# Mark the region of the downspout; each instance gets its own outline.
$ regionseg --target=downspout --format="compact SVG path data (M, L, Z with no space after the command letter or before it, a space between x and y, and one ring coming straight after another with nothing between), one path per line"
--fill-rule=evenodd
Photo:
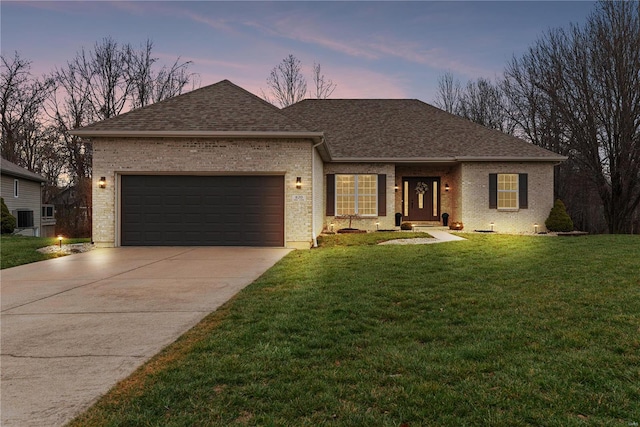
M312 168L312 201L311 199L312 205L312 216L311 221L312 227L311 225L313 247L315 248L319 247L315 233L315 201L313 195L316 190L313 185L315 178L315 148L324 143L324 136L321 136L321 140L316 144L312 146L311 156Z

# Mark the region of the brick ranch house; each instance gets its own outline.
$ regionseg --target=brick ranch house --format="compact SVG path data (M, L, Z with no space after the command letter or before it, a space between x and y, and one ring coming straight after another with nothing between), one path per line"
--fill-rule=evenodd
M445 212L451 221L463 221L466 230L494 228L497 232L532 233L536 223L541 232L553 203L554 166L566 158L506 134L477 125L417 100L403 99L345 99L305 100L281 110L226 80L74 131L74 135L90 138L93 144L93 240L98 246L155 245L228 245L309 248L323 230L348 226L345 215L358 214L352 226L367 230L396 229L396 215L415 224L440 225Z

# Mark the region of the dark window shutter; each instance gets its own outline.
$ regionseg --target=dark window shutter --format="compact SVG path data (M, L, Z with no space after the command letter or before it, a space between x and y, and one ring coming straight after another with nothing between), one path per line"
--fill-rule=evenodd
M386 174L379 174L378 177L378 216L387 216L386 209Z
M326 216L335 216L335 174L327 174L326 177Z
M497 174L489 174L489 208L492 209L497 209Z
M519 175L519 209L528 209L528 174L523 173Z

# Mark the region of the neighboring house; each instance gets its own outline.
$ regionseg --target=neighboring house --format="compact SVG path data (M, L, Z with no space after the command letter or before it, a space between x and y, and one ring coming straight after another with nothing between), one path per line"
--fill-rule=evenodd
M46 179L39 175L6 160L2 157L0 166L1 184L1 193L10 212L16 219L17 226L14 233L29 236L51 237L55 235L55 214L53 205L42 205L42 186Z
M55 206L57 225L58 232L69 236L91 236L91 191L89 184L85 185L73 184L63 189L57 194L50 198L50 203Z
M417 100L306 100L281 110L226 80L74 131L75 135L92 138L93 146L93 241L102 246L139 245L224 245L310 247L322 231L344 227L350 222L346 215L357 214L352 226L369 230L397 228L396 218L416 224L439 225L447 212L450 221L463 221L466 230L490 230L515 233L532 233L536 224L540 232L553 204L554 165L567 158L447 113Z

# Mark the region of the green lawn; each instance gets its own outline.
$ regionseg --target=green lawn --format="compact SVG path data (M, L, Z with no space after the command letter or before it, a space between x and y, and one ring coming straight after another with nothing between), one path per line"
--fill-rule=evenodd
M343 246L328 236L320 249L292 252L270 271L123 382L72 424L78 426L250 426L635 426L640 422L640 236L594 236L565 238L464 234L468 241L412 246Z
M42 254L36 251L37 249L48 246L58 244L58 238L29 237L12 235L0 235L0 268L3 269L33 262L64 256L65 255L60 253ZM63 244L79 243L90 242L89 238L82 238L78 239L63 239Z

